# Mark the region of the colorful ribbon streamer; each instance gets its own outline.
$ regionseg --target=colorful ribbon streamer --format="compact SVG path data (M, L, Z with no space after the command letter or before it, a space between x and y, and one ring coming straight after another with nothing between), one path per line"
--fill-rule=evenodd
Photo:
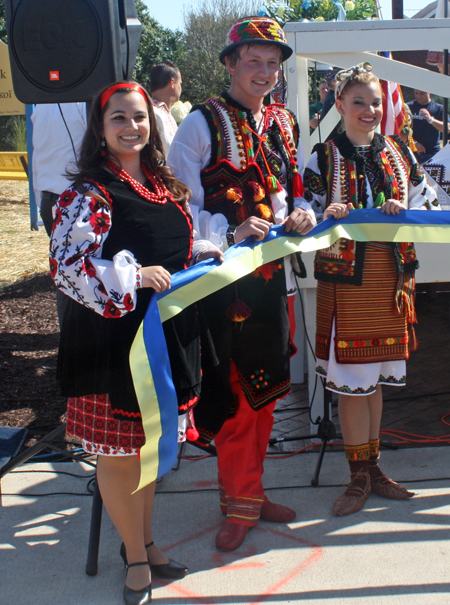
M141 470L140 489L170 471L177 458L177 400L172 380L162 323L197 301L250 273L262 265L296 252L310 252L330 246L341 237L357 241L376 241L434 243L450 243L450 211L431 212L406 210L397 215L387 215L378 209L352 211L345 219L337 221L331 217L318 225L305 237L294 232L286 233L283 226L274 226L262 243L250 238L225 251L225 263L208 260L172 276L171 289L152 297L147 313L137 334L130 353L130 364L135 388L141 411L146 441L141 451Z

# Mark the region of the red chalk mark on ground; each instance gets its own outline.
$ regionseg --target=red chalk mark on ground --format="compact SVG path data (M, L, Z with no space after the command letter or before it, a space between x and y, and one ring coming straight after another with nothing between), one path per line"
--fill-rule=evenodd
M324 553L324 549L320 546L286 532L257 526L255 529L262 532L274 534L287 540L297 542L303 549L306 548L312 549L311 554L281 579L261 592L256 601L251 602L240 601L240 605L256 605L269 599L274 595L279 593L280 589L301 573L305 572L310 567L319 561ZM231 553L215 553L212 557L212 559L222 565L214 571L232 571L242 569L259 568L266 566L265 563L252 562L242 563L234 563L226 564L224 558L231 556L242 558L261 554L254 546L249 549L244 549ZM163 583L176 593L185 597L192 599L192 602L198 605L213 605L218 602L223 602L223 595L210 596L203 596L191 591L175 582L170 584ZM219 523L199 532L168 547L162 550L167 551L180 545L194 540L201 536L213 531L223 524Z
M181 545L192 541L218 528L222 526L222 522L220 522L196 533L171 545L167 547L161 548L161 551L166 552Z
M193 602L199 605L212 605L216 602L213 597L208 597L202 596L192 592L181 586L176 583L171 583L170 588L175 592L182 596L187 597L193 600Z
M218 568L217 571L225 571L241 569L259 568L264 567L267 563L249 562L247 563L240 563L232 564L222 567Z
M233 564L233 562L227 563L226 561L231 559L240 559L249 558L255 556L259 554L258 549L252 545L248 545L244 544L244 546L236 551L228 552L230 553L222 552L217 552L213 555L212 559L219 565L223 567L227 567Z
M275 534L298 542L304 546L312 548L314 552L282 579L267 590L263 592L259 598L249 605L255 605L262 602L279 591L281 587L285 585L296 576L300 573L304 571L319 560L322 556L324 552L323 548L318 545L297 537L275 530L263 528L256 528L266 532L271 532Z

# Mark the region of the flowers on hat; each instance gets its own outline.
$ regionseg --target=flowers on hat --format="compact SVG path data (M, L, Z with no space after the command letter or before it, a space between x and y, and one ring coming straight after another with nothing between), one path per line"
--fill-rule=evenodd
M285 0L268 0L265 9L266 14L283 26L286 22L311 21L327 21L347 19L358 20L372 19L377 18L377 9L375 0ZM282 15L277 11L281 6L285 7ZM351 15L345 15L346 12L351 12Z

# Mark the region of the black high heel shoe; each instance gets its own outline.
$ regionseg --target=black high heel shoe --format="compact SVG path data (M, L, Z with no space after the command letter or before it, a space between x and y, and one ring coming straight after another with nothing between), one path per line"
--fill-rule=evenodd
M157 577L163 579L180 579L184 577L189 573L189 569L184 565L173 560L174 559L169 559L169 563L165 564L150 564L151 573ZM125 546L122 542L120 549L120 555L122 558L125 566L127 566L127 559ZM144 546L146 549L151 547L154 543L153 541Z
M126 605L147 605L151 603L152 597L152 587L151 582L148 586L140 590L134 590L125 585L123 593L124 600ZM148 561L144 562L138 562L130 564L126 564L127 569L134 567L140 566L149 565Z

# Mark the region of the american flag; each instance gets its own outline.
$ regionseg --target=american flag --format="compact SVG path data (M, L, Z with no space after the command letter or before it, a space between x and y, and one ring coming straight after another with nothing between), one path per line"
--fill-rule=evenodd
M383 93L383 117L380 126L382 135L399 135L403 128L407 123L407 118L404 106L404 102L400 86L396 83L388 81L381 80L381 85ZM384 57L392 59L390 51L383 51L378 54Z

